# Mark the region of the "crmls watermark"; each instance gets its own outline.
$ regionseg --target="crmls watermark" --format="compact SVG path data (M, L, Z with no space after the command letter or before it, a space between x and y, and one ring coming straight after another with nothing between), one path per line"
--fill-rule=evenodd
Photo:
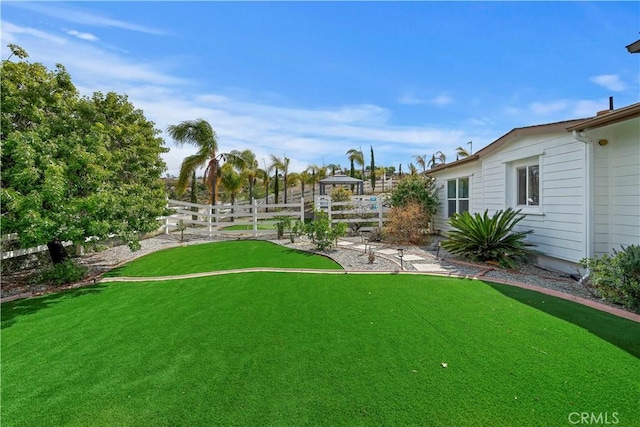
M590 412L571 412L568 417L569 423L575 425L614 425L619 423L619 412L611 412L613 413L603 412L598 413Z

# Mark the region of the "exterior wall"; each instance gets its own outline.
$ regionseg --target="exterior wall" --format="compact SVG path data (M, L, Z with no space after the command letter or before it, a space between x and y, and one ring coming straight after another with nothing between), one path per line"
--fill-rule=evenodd
M434 218L434 229L445 231L449 229L448 223L447 200L447 181L453 179L469 177L470 195L470 203L469 208L471 212L481 211L482 207L482 174L478 162L473 162L466 165L462 165L451 169L446 169L433 176L436 178L436 186L439 190L439 205L438 210Z
M585 144L575 140L570 133L558 133L518 139L507 144L500 150L485 157L482 169L490 170L495 177L491 186L485 187L485 206L491 212L510 207L521 210L527 217L517 225L517 230L533 229L534 233L528 236L527 241L538 245L535 249L548 256L575 263L585 256L586 243L585 238L585 198L587 190L585 186ZM517 206L516 194L515 167L520 162L538 162L540 169L540 204L536 207Z
M521 209L526 218L518 224L517 230L533 229L534 233L527 237L527 241L536 245L535 249L543 254L535 260L542 265L572 273L576 272L576 263L587 254L587 241L585 237L587 189L585 183L586 157L587 145L575 140L569 132L554 133L517 138L507 143L495 152L489 153L470 164L435 172L433 176L437 179L437 186L445 192L447 180L471 175L471 196L470 211L483 213L485 209L491 214L509 207ZM540 168L540 202L538 207L517 206L516 167L530 163L537 163ZM436 217L436 229L447 231L446 193L441 193L441 208Z
M632 244L640 244L640 117L590 131L586 134L593 142L593 234L593 254L599 256ZM605 138L609 143L601 147L597 142Z

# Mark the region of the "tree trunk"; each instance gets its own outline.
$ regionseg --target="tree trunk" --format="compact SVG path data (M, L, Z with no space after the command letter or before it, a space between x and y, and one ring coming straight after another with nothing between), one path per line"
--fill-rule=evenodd
M55 239L55 240L48 242L47 245L53 264L59 264L65 261L69 258L66 249L62 243L59 239Z

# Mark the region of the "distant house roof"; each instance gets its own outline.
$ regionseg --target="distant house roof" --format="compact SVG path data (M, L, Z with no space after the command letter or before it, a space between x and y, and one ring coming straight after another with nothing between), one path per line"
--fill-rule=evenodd
M595 117L580 121L579 123L567 127L567 131L581 130L598 128L637 117L640 117L640 103L636 103L616 110L605 110Z
M513 129L471 156L450 163L440 164L425 172L428 174L450 168L459 166L478 159L501 148L501 147L517 138L559 131L565 131L568 125L573 125L584 121L586 119L576 119L566 121L516 128Z
M329 176L319 181L320 183L327 184L355 184L364 182L360 179L355 178L344 175L337 175L333 176Z
M640 53L640 40L637 41L627 46L626 47L629 53Z

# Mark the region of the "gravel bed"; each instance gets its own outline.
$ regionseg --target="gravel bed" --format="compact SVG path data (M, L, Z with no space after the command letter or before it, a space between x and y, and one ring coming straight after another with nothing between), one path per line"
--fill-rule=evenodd
M586 288L567 276L560 273L546 270L530 265L523 266L517 271L507 271L493 268L488 265L470 265L462 263L441 248L437 259L434 251L426 247L406 246L395 246L374 242L371 250L376 254L373 263L369 262L369 256L364 250L341 245L324 251L318 251L308 239L303 237L292 243L287 239L279 240L274 239L275 235L269 235L262 239L294 248L321 254L332 258L348 271L377 271L396 272L400 270L400 260L396 253L384 254L376 252L385 249L403 248L405 258L410 255L417 256L423 259L412 261L403 260L403 271L418 271L415 264L422 264L423 269L435 268L446 274L468 277L474 277L482 274L481 278L513 281L543 287L602 302L602 300L589 293ZM120 264L156 251L185 244L197 244L221 240L234 240L242 238L253 238L250 234L221 236L210 238L186 234L182 243L178 234L161 234L141 241L141 249L133 252L125 245L114 246L99 252L90 253L80 258L80 262L89 268L89 278L76 286L93 282L94 278ZM20 283L12 285L10 276L2 279L2 298L18 294L41 293L53 290ZM353 246L362 245L362 240L358 237L348 237L340 241L351 242Z

